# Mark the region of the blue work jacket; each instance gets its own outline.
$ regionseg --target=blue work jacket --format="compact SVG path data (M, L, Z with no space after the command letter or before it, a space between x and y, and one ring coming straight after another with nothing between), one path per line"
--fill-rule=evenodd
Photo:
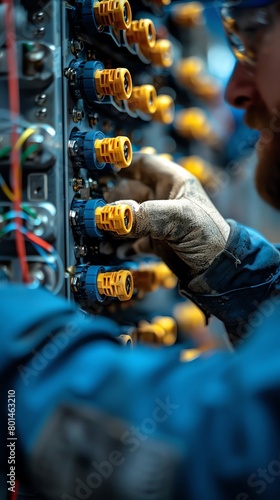
M218 256L203 276L213 293L195 294L190 291L186 282L181 284L185 294L189 296L208 313L212 313L222 319L239 344L235 351L206 353L188 363L179 361L182 345L159 349L142 346L129 349L120 345L116 339L121 332L119 325L107 318L97 317L87 320L70 303L43 290L15 284L1 285L0 290L1 329L0 335L1 411L0 418L1 438L0 467L2 483L13 476L7 456L14 457L17 477L33 486L44 498L73 500L97 498L97 485L116 468L122 474L128 464L132 463L140 449L152 460L153 452L162 471L170 458L170 477L164 493L164 478L158 478L158 496L151 497L138 494L137 499L153 498L179 500L248 500L257 498L272 500L280 498L280 299L277 293L280 265L279 251L256 232L232 221L228 247ZM119 438L109 436L104 455L95 452L101 434L117 429L121 429ZM104 427L94 434L96 416ZM169 450L166 455L154 450ZM9 436L9 427L16 432ZM128 484L131 478L123 475Z

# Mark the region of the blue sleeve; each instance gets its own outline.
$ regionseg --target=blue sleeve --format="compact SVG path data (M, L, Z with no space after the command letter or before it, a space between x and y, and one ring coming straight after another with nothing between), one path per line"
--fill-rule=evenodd
M163 439L177 451L180 458L177 485L179 493L171 498L194 500L250 500L261 494L264 500L278 499L280 484L280 428L280 361L279 315L275 306L270 318L264 317L258 332L237 353L221 352L207 354L188 363L181 363L179 348L157 349L137 347L131 350L118 345L113 339L118 333L118 326L104 318L94 318L92 323L84 320L64 301L39 290L33 291L14 286L0 288L0 304L3 327L0 334L1 382L1 429L7 429L6 398L8 389L14 390L16 397L16 420L17 452L28 473L28 465L34 451L57 410L68 405L76 408L76 415L82 409L89 413L94 410L127 422L127 429L123 435L123 448L128 450L129 464L134 458L135 444L152 440ZM93 481L98 479L96 463L90 458L98 438L88 439L79 461L75 462L75 456L81 449L82 431L76 420L71 437L71 446L65 450L61 441L56 441L56 457L50 453L49 442L45 440L38 463L40 480L36 484L39 492L43 485L41 476L51 470L53 475L47 474L48 482L54 488L54 478L60 479L67 462L68 480L66 489L60 489L57 497L43 497L58 499L97 498ZM59 428L67 442L67 424ZM77 491L82 483L85 489L82 497ZM56 428L48 434L50 443ZM105 449L106 457L111 456L110 449Z
M229 238L225 250L219 254L208 269L196 279L196 285L200 282L207 286L208 293L196 293L192 287L192 282L185 283L181 280L181 292L199 306L208 317L212 314L223 321L231 338L235 343L240 341L251 330L251 323L264 300L278 294L280 270L280 255L275 246L271 244L259 233L234 221L229 221L231 228Z

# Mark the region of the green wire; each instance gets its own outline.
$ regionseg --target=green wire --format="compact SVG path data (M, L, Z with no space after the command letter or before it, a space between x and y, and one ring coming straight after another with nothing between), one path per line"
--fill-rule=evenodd
M36 144L32 144L27 148L21 156L21 164L23 165L28 157L32 154L38 149L38 145Z
M8 146L4 147L1 151L0 149L0 159L5 157L6 156L10 153L12 148L10 147L12 146Z
M38 218L36 212L32 209L26 206L22 206L21 208L29 215L34 219L37 219Z
M21 164L25 164L24 163L28 157L32 154L38 149L38 145L36 144L32 144L22 153L21 158ZM11 146L7 146L0 150L0 159L1 159L8 155L11 151Z

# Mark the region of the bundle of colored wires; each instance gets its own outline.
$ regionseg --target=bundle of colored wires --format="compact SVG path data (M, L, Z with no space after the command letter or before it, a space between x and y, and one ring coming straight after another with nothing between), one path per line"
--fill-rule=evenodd
M20 212L21 208L22 191L21 180L20 151L22 145L26 139L25 131L19 139L16 125L14 124L14 120L18 120L20 113L19 84L17 66L17 58L15 25L14 20L14 4L13 0L4 0L8 7L5 11L5 26L6 36L7 58L8 79L9 99L9 105L12 125L11 132L11 142L12 146L11 157L11 172L13 199L13 207L15 212ZM26 257L25 240L21 228L22 222L20 218L16 216L15 223L16 223L15 236L16 248L20 264L22 278L25 283L29 283L29 271Z
M57 277L56 283L54 288L52 291L55 295L59 292L63 284L64 276L64 268L63 263L59 255L51 244L50 244L27 229L22 224L19 229L25 237L31 242L38 253L44 260L45 264L51 267L54 267ZM5 221L15 220L17 218L29 220L30 214L25 213L21 212L17 214L11 211L3 215L2 220ZM0 238L7 235L9 233L15 231L17 226L14 222L10 222L4 226L0 232ZM53 259L54 265L48 257L48 253Z
M15 198L14 194L10 189L0 172L0 185L2 189L2 190L8 199L12 202L14 202ZM38 145L36 144L32 144L27 148L21 156L21 163L23 166L26 160L26 159L38 149ZM0 150L0 159L1 159L10 154L12 149L12 147L11 146L7 146ZM30 135L33 134L33 129L28 129ZM23 136L22 134L21 139Z

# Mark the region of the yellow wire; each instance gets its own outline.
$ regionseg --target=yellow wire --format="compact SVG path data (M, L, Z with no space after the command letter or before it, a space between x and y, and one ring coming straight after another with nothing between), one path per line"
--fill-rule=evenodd
M4 193L8 199L12 202L15 200L15 196L11 190L10 190L8 186L5 182L1 184L1 188Z
M16 142L14 146L14 149L18 150L22 147L24 143L35 131L36 130L30 127L24 131Z
M24 131L16 142L14 147L17 151L18 150L22 147L25 142L35 131L36 130L30 127ZM12 202L14 201L16 197L5 182L2 182L0 186L2 190L8 199Z
M20 150L23 145L28 138L35 132L35 128L29 127L23 132L16 142L14 146L14 150ZM18 187L17 192L14 193L15 199L22 196L21 195L21 174L22 176L20 165L18 169L17 168L18 174Z

